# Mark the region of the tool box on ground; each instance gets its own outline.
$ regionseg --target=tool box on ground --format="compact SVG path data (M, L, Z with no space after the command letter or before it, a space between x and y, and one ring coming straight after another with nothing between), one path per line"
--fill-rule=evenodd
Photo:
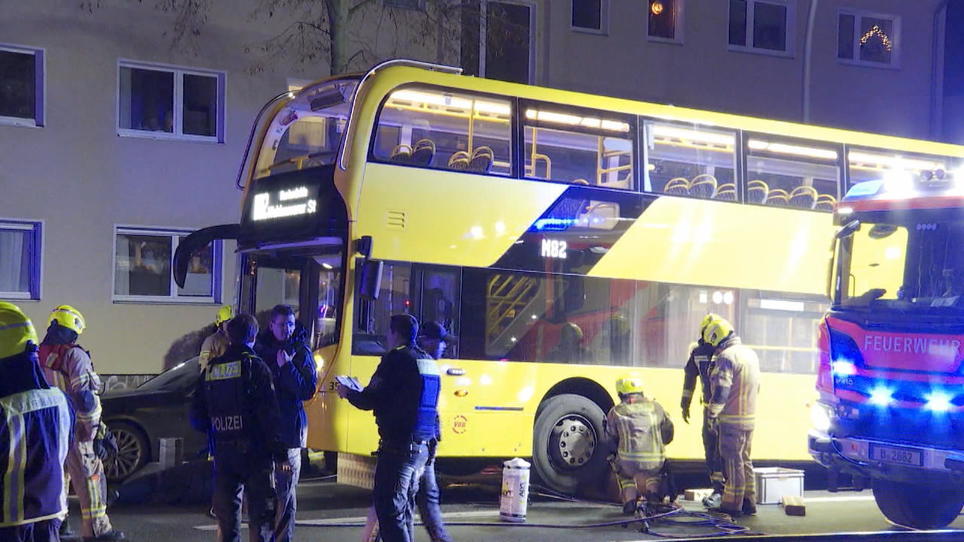
M804 486L804 471L780 467L765 467L763 468L754 468L754 473L756 485L757 504L779 504L784 496L803 496Z

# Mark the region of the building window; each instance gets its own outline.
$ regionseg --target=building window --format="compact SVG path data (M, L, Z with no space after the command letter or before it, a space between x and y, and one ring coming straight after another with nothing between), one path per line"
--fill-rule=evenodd
M530 84L534 77L535 55L535 4L530 0L474 0L461 10L461 36L460 53L464 75L474 75L498 80Z
M664 41L681 42L682 0L650 0L647 14L648 20L648 36L658 41Z
M28 126L44 126L44 50L0 45L0 122Z
M604 32L604 26L606 4L609 4L604 0L572 0L571 25L573 29L600 32Z
M42 224L38 222L7 220L0 220L0 281L0 299L40 299L42 252Z
M119 89L118 134L125 135L178 138L220 142L224 142L224 100L225 74L221 72L202 71L128 63L121 63L119 67Z
M861 13L848 11L839 13L838 24L838 48L837 57L842 61L849 63L872 66L897 66L900 25L900 18L893 16Z
M115 301L169 302L191 302L214 303L220 300L222 253L221 241L215 241L193 257L189 265L184 288L179 288L173 280L172 267L173 257L179 243L189 232L143 228L116 227L115 232L114 275L113 297Z
M773 53L790 53L790 34L792 26L792 6L784 0L729 0L729 45L734 49Z

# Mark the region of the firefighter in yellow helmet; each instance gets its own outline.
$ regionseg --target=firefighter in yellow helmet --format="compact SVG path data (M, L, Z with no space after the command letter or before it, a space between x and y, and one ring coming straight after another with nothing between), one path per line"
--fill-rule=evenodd
M718 423L720 452L723 462L725 486L720 507L712 510L722 512L735 517L756 514L755 486L751 453L752 436L755 425L756 404L760 383L759 361L755 353L741 342L730 322L720 316L711 315L702 331L703 341L715 348L715 363L710 376L710 401L706 411L707 415Z
M40 346L40 363L48 382L63 391L75 412L74 436L66 459L66 471L72 486L80 501L81 513L81 535L85 541L112 541L125 539L124 533L113 529L107 513L107 488L103 462L113 441L109 436L106 425L102 423L100 397L101 381L94 369L89 352L77 344L78 337L87 329L85 319L79 310L69 305L61 305L52 310L46 335Z
M227 333L226 326L228 321L232 319L234 315L231 305L224 305L218 309L214 323L216 329L212 334L205 338L200 349L199 362L199 368L203 372L207 365L210 359L223 355L227 350L230 343Z
M674 432L672 421L659 403L644 396L642 379L627 377L617 380L616 387L620 402L610 410L604 422L605 437L611 447L617 451L611 462L619 483L623 505L623 512L628 515L648 504L656 504L659 494L662 467L665 461L665 446L672 441Z
M6 302L0 302L0 380L0 435L0 471L5 473L0 488L3 506L0 510L0 541L41 542L58 540L61 521L67 512L63 465L67 456L72 422L72 415L66 398L62 392L48 385L38 364L36 334L31 322L17 306Z

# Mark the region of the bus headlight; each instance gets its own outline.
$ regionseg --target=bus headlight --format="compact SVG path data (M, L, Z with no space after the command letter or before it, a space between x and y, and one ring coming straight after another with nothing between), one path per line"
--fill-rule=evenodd
M811 422L814 429L821 432L826 433L830 429L832 421L830 410L823 403L814 403L811 408Z

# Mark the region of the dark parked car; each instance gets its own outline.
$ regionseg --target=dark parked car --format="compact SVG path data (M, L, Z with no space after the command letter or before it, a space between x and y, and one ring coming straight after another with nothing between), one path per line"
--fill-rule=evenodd
M205 435L192 429L189 422L189 408L200 375L197 357L173 367L132 390L106 392L102 397L102 418L117 438L119 449L117 457L108 461L104 468L110 481L120 481L130 476L150 461L156 461L159 456L159 442L161 438L178 437L183 439L184 459L192 459L206 454L207 444Z

